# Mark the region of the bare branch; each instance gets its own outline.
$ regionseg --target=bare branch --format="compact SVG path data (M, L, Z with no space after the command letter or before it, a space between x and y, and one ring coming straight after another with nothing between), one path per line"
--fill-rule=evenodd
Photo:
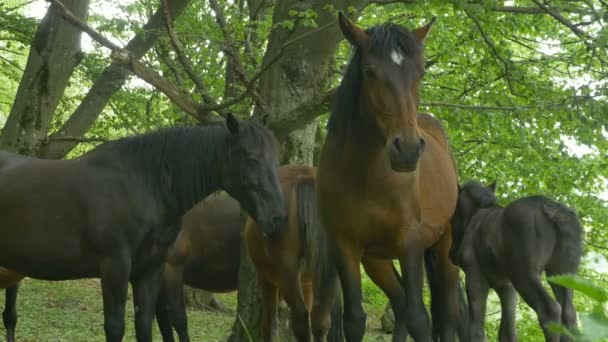
M550 15L554 18L559 22L567 27L576 35L581 38L586 38L587 34L572 23L558 12L548 7L544 4L537 0L532 0L537 6L545 12Z

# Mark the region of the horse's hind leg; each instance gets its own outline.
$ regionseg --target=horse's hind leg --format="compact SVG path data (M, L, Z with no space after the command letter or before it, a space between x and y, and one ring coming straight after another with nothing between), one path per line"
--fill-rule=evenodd
M555 284L550 282L550 285L557 300L561 306L561 321L563 325L569 328L574 328L577 324L577 320L576 313L573 302L573 292L572 290ZM570 341L570 338L565 335L562 335L560 341L565 342ZM548 271L548 275L552 275Z
M560 323L560 319L561 313L560 306L549 294L542 285L539 274L526 275L519 274L515 277L512 277L513 284L517 291L528 305L537 313L546 341L555 342L560 340L559 334L550 331L548 327L549 323Z
M284 272L281 279L280 290L284 298L291 310L291 326L295 336L299 342L306 342L311 341L312 336L310 328L310 316L304 300L299 274L295 269L290 272Z
M161 284L161 267L156 268L136 279L132 280L133 292L133 297L135 313L135 321L136 337L138 342L152 342L152 325L154 318L155 310Z
M164 272L162 273L164 290L167 296L168 310L171 323L177 333L180 342L188 342L189 340L187 317L183 289L183 272L181 268L170 264L166 262Z
M489 289L487 282L482 276L477 268L473 268L471 269L467 269L466 276L466 289L469 308L469 316L470 324L468 340L475 342L480 341L485 341L485 323L486 305Z
M422 289L423 287L423 272L422 267L424 250L418 241L412 241L406 248L406 253L400 260L407 301L407 328L415 342L432 340L431 326L428 314L424 306Z
M501 322L499 332L499 342L516 342L518 339L515 324L516 316L517 294L515 290L511 284L509 284L497 289L501 304Z
M431 291L431 309L433 324L433 333L435 340L438 336L441 342L455 341L458 322L465 322L465 317L461 317L460 297L461 293L459 273L459 268L453 264L449 256L449 252L451 245L451 230L447 228L443 235L439 241L427 251L425 258L430 258L430 260L425 260L427 267L427 274Z
M17 294L19 286L19 283L18 283L10 287L6 288L5 299L5 307L3 313L3 322L6 330L6 334L7 342L15 342L15 329L17 321L16 302Z
M125 327L125 309L129 279L131 268L131 261L126 251L119 256L107 257L101 260L100 270L104 316L104 328L107 342L117 342L122 341Z
M364 258L363 265L366 272L370 278L388 297L394 314L395 323L392 339L393 342L404 342L408 336L406 314L407 310L406 295L403 287L394 268L392 260L384 260L369 258Z

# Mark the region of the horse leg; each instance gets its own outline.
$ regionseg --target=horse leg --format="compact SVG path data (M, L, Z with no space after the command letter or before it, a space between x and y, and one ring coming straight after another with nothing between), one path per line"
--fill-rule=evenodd
M164 276L163 278L156 306L156 318L159 329L161 333L163 342L174 342L173 328L169 314L168 307L168 297L166 287L164 283Z
M497 289L497 291L501 304L501 322L499 332L499 342L516 342L518 339L515 325L516 315L517 293L511 284L509 284Z
M262 337L265 342L270 342L274 341L275 337L276 320L278 307L278 288L271 282L263 278L258 272L258 282L262 290L263 302L262 329Z
M163 282L167 297L169 315L172 326L175 328L180 342L186 342L190 341L188 330L187 316L186 312L183 288L183 272L181 268L170 264L166 262L163 274Z
M481 342L485 341L485 325L486 304L489 290L489 286L487 282L477 270L473 269L466 272L466 289L469 308L469 317L470 321L469 340L475 342Z
M538 319L544 334L546 341L555 342L559 341L560 337L558 333L551 332L548 326L551 323L560 324L561 311L560 306L549 294L542 285L539 274L526 275L520 274L512 279L513 285L517 291L528 305L537 313Z
M433 246L430 249L426 256L433 260L427 260L427 272L436 274L427 275L435 280L431 288L431 310L433 321L433 329L435 337L439 336L439 340L443 342L455 341L457 325L461 318L460 309L460 295L461 293L459 273L460 269L453 264L449 256L450 247L452 242L450 229L447 228L440 240Z
M550 282L549 283L556 298L561 307L562 312L561 315L561 323L569 329L573 328L577 326L577 317L573 302L573 292L572 290L555 284ZM567 342L571 340L568 336L562 335L560 339L561 342ZM550 272L546 272L548 276L555 275Z
M281 281L280 290L284 298L291 310L291 327L297 340L300 342L306 342L311 341L310 320L310 316L304 300L299 274L296 270L289 272L284 272Z
M125 326L125 307L127 298L128 286L131 269L131 261L126 250L122 255L114 256L110 256L103 258L100 264L100 274L103 300L104 322L104 329L107 342L121 342L123 337Z
M148 342L152 342L152 326L161 283L161 273L162 267L158 267L131 281L133 289L133 298L135 314L135 322L136 338L138 342L144 341Z
M5 293L5 307L3 313L3 322L6 330L6 334L7 342L15 342L15 329L17 321L16 302L17 294L19 286L19 283L18 283L10 287L6 288Z
M395 323L392 339L393 342L404 342L408 336L407 327L407 305L405 292L395 268L392 260L385 260L370 258L364 258L362 263L367 274L370 278L388 297L394 314Z
M423 271L422 267L424 250L419 243L411 243L406 247L404 256L400 258L400 262L402 270L402 274L407 301L406 316L407 314L407 328L415 342L432 340L431 326L428 314L424 306L423 299Z
M314 339L315 342L325 342L332 324L331 319L332 310L334 305L338 287L338 280L337 275L333 275L330 279L323 279L322 283L316 285L314 291L314 296L313 305L311 313L311 326Z
M366 316L362 306L362 294L360 269L361 255L359 255L349 246L337 246L337 248L332 248L336 254L336 264L339 277L343 292L344 311L343 315L345 338L347 342L355 342L362 341L365 332Z

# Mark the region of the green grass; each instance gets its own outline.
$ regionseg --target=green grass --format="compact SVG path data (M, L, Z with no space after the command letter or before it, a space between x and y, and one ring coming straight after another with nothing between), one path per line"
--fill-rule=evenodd
M102 303L100 281L96 279L54 282L42 281L26 278L22 283L19 294L17 306L19 320L17 324L17 340L21 342L86 341L104 341ZM234 319L234 315L207 311L189 310L188 314L190 335L193 341L224 341L230 332ZM380 320L386 299L373 284L364 282L364 291L366 298L376 298L373 303L365 302L364 306L368 316L367 328L365 341L390 341L390 335L380 332ZM132 298L130 291L127 306L125 341L135 341ZM225 305L234 311L236 307L236 293L216 295ZM157 327L154 325L154 341L162 341Z

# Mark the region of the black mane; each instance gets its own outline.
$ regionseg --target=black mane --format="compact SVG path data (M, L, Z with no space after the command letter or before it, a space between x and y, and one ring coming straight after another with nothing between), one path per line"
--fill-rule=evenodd
M329 133L348 131L349 127L361 117L359 97L361 80L362 80L360 67L361 57L361 49L358 47L354 47L353 55L350 61L345 74L338 89L327 126ZM412 58L420 54L422 48L421 44L417 42L414 36L409 30L402 26L392 23L385 23L367 29L366 32L369 36L369 52L376 57L383 59L389 59L391 51L398 51L408 57Z

